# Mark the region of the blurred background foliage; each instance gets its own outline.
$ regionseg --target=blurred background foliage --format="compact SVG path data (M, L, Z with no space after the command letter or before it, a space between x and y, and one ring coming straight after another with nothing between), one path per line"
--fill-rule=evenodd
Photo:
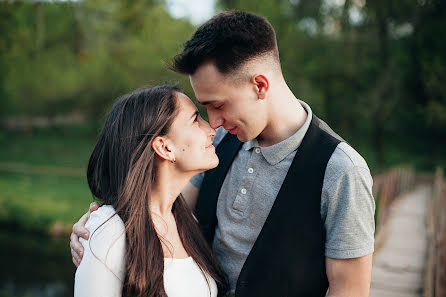
M14 189L23 188L20 176L12 177L9 172L27 177L31 171L57 176L57 172L73 171L85 190L78 200L84 202L91 199L85 186L83 171L107 110L117 97L136 88L164 83L179 83L193 99L193 94L187 78L169 71L166 66L197 27L185 19L176 19L170 16L161 0L86 0L71 2L25 1L0 1L0 121L2 129L0 133L0 166L3 184L15 184ZM313 110L365 156L374 174L401 163L410 164L420 170L431 171L435 166L446 164L445 134L446 122L446 41L442 35L446 28L446 2L438 0L239 0L219 0L216 10L231 9L249 10L266 16L276 29L284 75L295 95L310 104ZM2 204L16 196L15 191L3 190L0 196ZM65 222L70 222L82 212L75 211ZM60 196L67 191L67 186L60 182Z
M194 97L188 78L169 71L166 66L197 27L185 19L175 19L166 11L166 2L158 0L16 1L1 0L0 8L0 226L14 226L26 231L66 234L71 223L84 213L92 199L85 180L85 167L108 109L117 97L137 88L165 83L179 83L190 97ZM267 17L276 30L284 76L296 97L308 102L316 114L323 119L365 157L374 175L394 165L409 164L422 171L432 171L438 165L446 166L446 40L443 35L446 30L446 1L430 0L218 0L216 10L239 9L252 11ZM0 296L13 294L0 285ZM38 295L33 288L30 296Z

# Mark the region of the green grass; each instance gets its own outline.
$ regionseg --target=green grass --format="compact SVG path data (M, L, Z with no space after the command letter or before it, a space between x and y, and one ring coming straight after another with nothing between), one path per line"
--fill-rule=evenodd
M24 228L44 231L57 221L67 225L76 221L88 208L89 204L93 199L88 187L84 173L87 162L96 140L92 129L85 125L72 125L55 127L43 129L34 129L32 135L26 135L20 132L8 131L0 133L0 163L16 163L25 164L34 169L29 172L12 171L4 168L0 170L0 223L12 223ZM74 175L57 174L45 171L45 166L64 169L75 169Z
M0 162L13 162L37 165L63 166L77 168L85 168L87 164L88 159L96 141L97 134L92 128L87 125L72 125L68 126L59 126L48 128L34 128L31 135L25 135L24 133L15 131L6 131L0 132Z
M46 229L56 221L62 222L66 225L76 221L88 208L89 204L92 200L85 177L53 176L55 175L0 172L0 220L4 222L13 222L26 228L39 229Z

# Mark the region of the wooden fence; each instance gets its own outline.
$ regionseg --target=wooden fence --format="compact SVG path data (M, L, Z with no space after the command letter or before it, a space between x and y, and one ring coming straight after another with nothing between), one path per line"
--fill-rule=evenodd
M434 179L433 196L430 205L427 220L429 241L428 256L426 267L424 297L446 297L446 182L443 176L443 170L439 168L436 172Z
M398 196L408 191L414 186L415 176L413 169L408 166L399 167L393 168L377 176L373 177L373 195L374 195L377 207L376 211L377 215L376 220L376 230L379 231L384 224L388 216L390 206Z

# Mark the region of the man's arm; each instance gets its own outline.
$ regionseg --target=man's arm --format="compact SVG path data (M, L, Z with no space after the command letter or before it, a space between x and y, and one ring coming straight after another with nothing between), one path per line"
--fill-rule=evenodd
M199 188L190 182L188 182L188 183L182 191L181 193L183 196L190 209L194 212L195 208L199 192Z
M372 265L372 261L373 253L359 258L343 259L337 259L326 257L326 271L329 283L329 289L327 297L368 297L370 288Z

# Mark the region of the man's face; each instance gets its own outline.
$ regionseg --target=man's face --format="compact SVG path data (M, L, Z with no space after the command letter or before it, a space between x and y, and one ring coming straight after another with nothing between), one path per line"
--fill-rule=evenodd
M196 97L199 102L206 106L208 114L210 126L215 129L222 126L232 134L236 134L240 141L246 142L255 138L266 128L266 105L265 100L258 99L256 89L256 85L250 81L248 77L240 81L236 81L230 77L222 75L213 63L206 63L199 67L195 73L189 77Z

